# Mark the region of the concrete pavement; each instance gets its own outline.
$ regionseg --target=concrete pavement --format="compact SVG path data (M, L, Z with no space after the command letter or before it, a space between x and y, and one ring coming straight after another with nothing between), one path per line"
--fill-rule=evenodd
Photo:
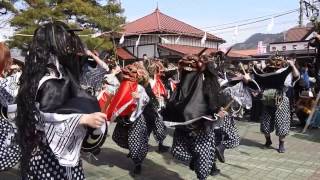
M311 129L305 134L300 133L301 129L297 128L291 128L290 134L286 140L286 153L280 155L276 150L278 143L277 137L272 134L273 145L271 149L263 149L264 137L259 131L259 124L250 122L238 122L241 138L241 145L235 149L226 151L226 164L218 163L218 166L221 170L221 174L217 176L207 178L209 179L232 180L271 180L275 179L284 180L302 180L306 179L315 180L320 180L320 129ZM177 180L182 179L191 180L196 179L195 173L189 170L188 166L180 162L173 160L169 153L160 154L156 152L157 144L151 136L150 145L150 150L144 163L141 175L134 177L131 173L134 164L126 156L128 151L117 146L109 136L96 160L93 157L84 159L84 167L86 176L88 180L129 180L133 179L150 180ZM18 172L15 168L9 171L0 173L0 180L14 180L18 179ZM172 129L164 143L171 146L172 140ZM113 132L114 125L112 125L109 132Z

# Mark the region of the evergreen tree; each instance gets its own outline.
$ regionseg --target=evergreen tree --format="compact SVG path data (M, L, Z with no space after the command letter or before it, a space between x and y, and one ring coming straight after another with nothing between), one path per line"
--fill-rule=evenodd
M80 36L90 49L96 48L101 49L111 49L112 45L109 34L98 37L84 36L80 35L84 35L112 31L117 32L121 30L119 26L125 22L125 18L122 16L123 10L117 0L109 0L106 4L102 5L96 0L23 0L25 1L18 0L13 1L6 1L7 6L4 6L5 3L0 4L0 8L5 7L9 12L16 14L10 21L11 26L16 28L16 34L33 34L34 30L40 25L47 22L57 20L66 22L73 28L79 28L84 30L79 32ZM25 48L24 44L29 44L32 38L30 37L14 35L10 40L10 46L14 47ZM17 6L22 6L21 10L14 8L13 3Z

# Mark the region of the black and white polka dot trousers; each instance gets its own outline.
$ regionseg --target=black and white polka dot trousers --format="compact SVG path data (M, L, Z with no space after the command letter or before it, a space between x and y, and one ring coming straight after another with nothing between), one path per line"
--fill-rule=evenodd
M1 117L0 118L0 171L4 171L15 166L19 161L21 157L21 152L19 147L14 141L10 140L10 135L15 133L14 132L12 125L5 119Z
M35 180L69 180L81 180L85 179L84 173L81 160L80 161L78 165L74 167L67 167L61 166L51 150L47 145L43 145L43 146L39 148L37 152L33 155L29 163L29 169L27 172L27 176L22 179Z
M125 125L121 123L118 122L114 130L112 138L116 144L123 148L128 149L129 149L129 156L133 161L136 164L141 164L145 158L147 154L148 150L148 134L147 129L146 122L143 116L140 116L133 124L129 125Z
M152 132L156 141L160 143L162 143L166 137L166 128L163 121L162 117L155 111L155 114L151 116L145 116L146 121L148 130L149 137Z
M223 138L222 139L222 143L227 149L231 149L236 147L239 146L240 142L240 138L239 131L235 123L235 119L231 116L226 116L223 122L223 125L221 129Z
M187 132L180 129L175 129L173 140L173 143L171 151L173 157L179 160L187 162L193 161L194 165L194 170L198 178L202 180L207 178L211 172L214 161L215 152L214 147L215 149L215 138L214 131L210 130L209 132L203 131L199 132L197 135L193 135Z
M288 97L284 96L282 102L277 106L279 107L273 107L265 106L263 109L263 113L261 119L260 129L262 133L267 134L272 133L275 129L277 137L278 136L285 136L289 134L290 124L290 115L291 117L290 109L290 105Z

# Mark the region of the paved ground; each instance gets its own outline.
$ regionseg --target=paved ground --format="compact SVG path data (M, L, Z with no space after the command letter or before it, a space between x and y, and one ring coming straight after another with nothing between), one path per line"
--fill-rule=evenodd
M226 151L226 164L217 163L222 172L219 176L207 178L210 179L240 180L279 179L298 180L303 179L316 180L320 180L320 129L315 129L308 130L307 134L301 134L299 128L293 128L286 142L287 152L283 154L279 154L276 150L278 144L277 139L274 135L272 149L263 149L264 138L259 132L259 124L248 122L238 122L238 126L240 130L241 140L241 145L236 149ZM128 151L118 147L109 137L104 145L103 149L97 160L91 158L91 160L85 160L84 165L86 176L88 180L127 180L134 179L157 180L177 180L182 179L191 180L196 179L195 174L185 165L180 162L174 161L168 153L160 154L156 152L157 149L153 137L151 137L151 147L143 166L143 170L140 176L133 177L130 172L133 166L132 162L126 156ZM13 180L18 179L17 174L17 170L14 169L4 173L0 173L0 180ZM172 141L172 130L165 143L170 145Z

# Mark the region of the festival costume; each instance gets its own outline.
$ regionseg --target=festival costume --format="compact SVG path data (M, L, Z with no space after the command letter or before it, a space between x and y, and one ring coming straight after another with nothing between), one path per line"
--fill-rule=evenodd
M259 91L260 89L259 85L253 80L249 81L247 84L242 81L242 79L234 78L228 78L221 73L218 80L222 90L225 95L229 97L230 102L232 98L235 104L236 103L242 107L249 109L252 107L252 102L251 91ZM227 149L232 149L237 147L240 143L240 138L239 131L236 125L234 112L230 112L232 113L227 114L224 119L222 125L217 127L215 130L216 136L216 146L221 144Z
M254 78L264 90L262 99L264 106L263 106L260 129L263 134L269 134L275 130L277 136L285 136L289 134L290 124L290 116L291 116L289 99L286 95L287 88L294 85L294 83L299 79L293 79L292 73L292 67L288 66L289 67L281 68L274 72L268 73L263 73L256 69L254 69ZM274 101L269 100L274 98ZM270 98L268 97L273 96Z
M163 114L167 125L174 124L176 125L173 138L173 142L171 152L176 159L190 163L190 168L196 172L198 179L206 179L210 174L214 166L215 150L215 136L214 131L215 121L214 114L217 113L220 108L218 105L217 95L218 96L219 85L216 77L211 79L209 77L205 75L206 70L203 70L203 66L194 65L199 62L192 57L190 58L181 60L183 69L181 73L181 78L176 90L170 99ZM209 87L204 86L211 82L213 85ZM207 81L205 80L208 77Z
M108 69L108 66L103 67L99 65L96 65L96 67L92 67L88 64L85 64L82 69L82 74L80 79L80 83L82 87L83 88L90 92L93 95L101 89L102 83L104 77L107 73Z
M159 112L165 107L165 100L168 96L167 91L161 79L161 72L165 69L160 61L154 61L148 68L152 69L152 65L154 69L153 71L154 71L151 75L153 74L153 78L150 78L146 90L147 93L150 98L150 101L146 107L145 111L144 112L145 118L147 122L148 132L149 135L153 132L154 137L159 144L159 149L161 145L162 147L163 142L166 137L166 128L164 124L163 119Z
M162 144L162 143L166 137L166 128L164 124L162 116L159 113L160 106L156 96L155 95L151 88L150 84L150 82L146 88L145 87L146 92L150 98L150 101L146 106L144 111L143 114L145 118L148 131L148 133L149 137L152 132L156 141Z
M120 84L119 80L117 78L113 73L105 75L104 80L106 81L106 85L105 89L102 90L97 97L98 101L99 101L99 105L102 111L102 112L106 112L106 110L108 107L109 103L110 103L112 98L115 94Z
M15 138L17 131L16 127L11 118L7 117L7 113L8 105L13 104L15 98L17 94L18 87L17 83L21 73L16 73L4 79L0 79L0 107L1 111L0 118L0 171L8 170L10 168L14 167L19 161L21 157L21 154L19 146L15 140Z
M29 169L27 169L27 175L26 179L66 179L70 180L77 179L85 179L80 157L80 153L82 146L89 144L82 141L90 136L94 129L92 129L79 124L82 114L86 114L100 111L98 103L95 97L91 96L85 92L75 80L72 74L61 66L57 60L49 62L55 65L55 69L48 68L48 73L40 80L36 101L40 104L39 108L41 112L41 119L38 120L37 129L44 134L40 143L33 151L29 165Z
M143 86L139 85L137 82L136 72L129 70L124 72L124 79L121 83L107 110L107 119L111 121L116 121L117 123L113 133L112 138L116 144L123 148L128 149L129 151L128 157L131 158L135 165L135 167L140 167L147 154L148 150L148 134L146 121L143 113L145 108L149 101L149 97L146 92ZM133 91L138 93L139 98L135 100L132 96ZM128 69L131 67L136 68L131 65L127 65ZM126 79L126 74L128 76Z

